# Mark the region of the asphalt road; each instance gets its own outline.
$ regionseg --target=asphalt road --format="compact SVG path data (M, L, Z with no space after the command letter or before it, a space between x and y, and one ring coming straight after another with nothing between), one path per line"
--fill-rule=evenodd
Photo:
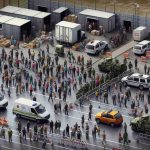
M108 105L101 102L95 101L95 98L93 97L92 96L90 100L93 106L93 108L92 121L88 121L88 115L89 103L85 103L81 108L79 107L74 107L71 111L70 109L69 114L70 115L66 116L63 111L61 113L55 114L54 112L54 108L53 106L55 102L54 103L50 102L48 102L48 95L43 95L39 90L34 93L37 97L37 101L44 105L51 115L50 120L52 119L53 121L57 120L61 120L61 131L62 131L66 128L67 122L71 128L72 125L73 127L76 122L80 125L81 125L81 117L83 113L85 116L85 120L89 123L90 129L90 139L87 143L87 147L90 149L103 149L102 140L102 134L103 130L105 130L107 138L107 142L110 146L119 147L123 147L123 144L118 143L118 135L121 130L123 134L123 126L119 127L112 128L112 127L105 125L101 124L100 126L101 132L100 138L98 135L96 140L93 140L92 133L92 129L96 123L94 117L98 112L102 110L117 109L122 113L124 120L124 122L126 122L128 126L127 130L129 135L129 140L130 138L131 142L127 148L127 149L136 150L140 149L143 150L148 150L150 145L147 143L143 142L138 144L136 141L137 133L133 132L130 127L129 125L131 118L133 117L128 115L129 109L116 107L112 106L111 97L109 97L109 99L110 103ZM13 149L17 150L36 149L41 149L42 141L37 143L38 142L29 142L29 140L25 141L24 140L22 144L20 144L17 130L16 131L17 126L17 122L18 120L15 115L12 114L12 110L15 99L19 97L23 97L31 99L28 92L24 94L17 96L16 97L15 91L15 87L11 87L11 97L9 98L6 93L6 98L8 99L9 103L7 109L8 110L1 110L0 113L0 117L5 117L7 118L9 123L9 127L13 130L13 143L11 144L7 142L8 138L4 139L0 138L0 149ZM50 144L47 144L47 149L72 149L71 147L65 148L59 145L61 138L61 136L57 134L52 137L50 134L50 139L53 139L54 145L52 148ZM75 101L75 93L74 93L69 97L68 95L67 100L68 102L72 101L71 102ZM26 126L27 120L23 119L20 119L22 123L23 126ZM82 133L82 139L85 140L85 131L83 128ZM132 89L133 97L134 97L135 92L139 91L136 89ZM92 57L93 61L93 62L98 60L98 58ZM64 60L64 58L60 58L60 63L62 64ZM24 49L25 54L27 57L27 51L28 50ZM83 55L86 57L86 61L91 56L87 56ZM75 51L75 55L79 55L80 53ZM33 121L31 127L33 127L35 123ZM33 72L29 70L28 71L33 74ZM1 77L0 79L0 85L1 83ZM100 107L99 109L99 105L100 103ZM130 103L128 106L130 107ZM4 90L7 91L7 89ZM143 106L143 104L140 105Z

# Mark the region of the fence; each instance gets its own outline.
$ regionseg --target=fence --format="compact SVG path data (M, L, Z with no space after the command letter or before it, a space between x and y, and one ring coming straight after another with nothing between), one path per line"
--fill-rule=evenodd
M95 91L99 90L98 91L101 89L102 91L106 90L109 85L112 84L119 82L123 77L130 75L133 73L133 70L128 70L126 71L118 76L119 77L116 77L109 81L107 81L93 89L83 95L80 96L82 97L78 98L82 100L85 96L86 94L86 97L90 97L91 95L95 95Z

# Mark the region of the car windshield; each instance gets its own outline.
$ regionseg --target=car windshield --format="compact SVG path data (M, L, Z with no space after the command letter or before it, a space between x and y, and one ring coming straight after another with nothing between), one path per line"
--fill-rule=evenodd
M4 94L3 96L0 92L0 100L1 102L4 98Z
M139 46L135 46L134 49L141 50L141 47Z
M90 49L94 50L94 46L90 45L86 45L87 50L88 49Z
M119 113L117 113L115 116L116 119L119 119L123 116Z
M38 114L43 114L46 110L44 106L40 105L35 108L35 109Z

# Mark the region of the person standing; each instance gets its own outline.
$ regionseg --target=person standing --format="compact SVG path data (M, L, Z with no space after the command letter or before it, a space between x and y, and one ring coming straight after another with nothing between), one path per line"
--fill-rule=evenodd
M5 130L3 126L2 127L1 131L1 135L5 140Z
M25 139L26 142L26 131L25 126L22 131L23 138Z
M123 135L124 146L126 144L128 144L128 133L125 131Z
M134 62L135 66L136 71L137 70L138 62L136 57Z
M53 135L53 126L54 124L52 120L50 122L50 135L52 133Z
M9 127L8 134L9 143L12 143L12 135L13 133L11 129Z
M27 121L27 131L29 134L30 125L30 121Z
M22 125L20 121L18 121L18 127L17 128L20 133L22 129Z
M29 129L29 133L30 143L32 140L32 131L33 130Z
M65 107L65 115L68 115L68 104L66 102Z
M66 136L70 137L69 136L69 125L67 123L66 130Z
M84 128L84 125L85 119L83 114L81 120L82 128Z
M144 67L144 71L146 75L147 73L147 65L145 63Z

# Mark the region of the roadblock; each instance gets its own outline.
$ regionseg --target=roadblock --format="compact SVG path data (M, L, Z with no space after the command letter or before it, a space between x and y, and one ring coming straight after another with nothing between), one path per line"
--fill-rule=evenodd
M145 56L141 56L141 61L145 63L146 63L147 59Z
M128 59L129 57L129 53L127 52L126 51L123 55L125 59Z
M65 147L71 147L69 148L79 149L86 150L87 148L87 143L84 141L82 141L78 140L65 137L65 138L62 139L60 144Z
M8 126L8 121L4 118L0 118L0 125L4 126Z
M112 52L106 52L106 58L112 58Z
M146 56L149 60L150 58L150 51L146 51Z

